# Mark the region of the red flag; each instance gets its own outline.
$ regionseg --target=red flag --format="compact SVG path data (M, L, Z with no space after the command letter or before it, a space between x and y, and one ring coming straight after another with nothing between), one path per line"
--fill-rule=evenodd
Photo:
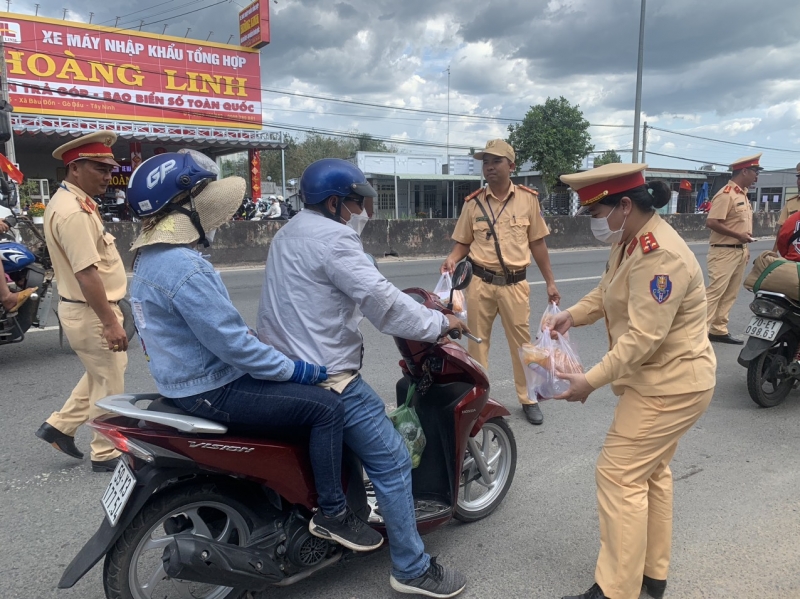
M681 180L680 185L680 189L690 191L692 191L692 185L689 181L684 179L685 180Z
M0 171L6 173L10 179L19 185L22 184L24 177L23 173L0 152Z

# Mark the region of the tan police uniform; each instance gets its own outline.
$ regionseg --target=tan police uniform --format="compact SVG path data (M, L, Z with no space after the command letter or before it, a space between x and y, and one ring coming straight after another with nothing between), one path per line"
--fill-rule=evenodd
M702 271L697 259L680 235L655 212L627 245L615 244L599 286L568 310L577 326L588 325L604 317L609 337L609 351L585 376L594 389L609 384L619 400L596 467L596 478L601 544L594 578L606 596L616 599L638 599L644 575L657 580L666 580L670 560L672 524L672 477L669 465L682 435L696 422L709 405L715 384L716 358L707 336L705 291ZM578 193L584 206L644 184L643 164L610 164L582 173L560 177Z
M127 282L124 266L115 244L115 238L105 230L97 205L83 190L68 182L63 182L49 202L44 214L44 230L61 300L58 307L59 320L72 348L81 360L86 371L61 409L50 416L46 422L66 435L73 436L80 425L104 413L94 405L103 397L124 392L124 375L127 363L127 353L110 351L103 336L103 325L95 312L86 302L75 274L92 265L96 267L112 309L122 325L123 315L116 303L125 297ZM72 141L57 149L53 154L58 159L71 150L89 149L94 159L101 153L98 142L105 147L105 153L112 156L110 147L117 137L113 133L97 132ZM109 460L119 455L110 442L95 432L91 445L91 460L99 462Z
M791 215L800 210L800 195L796 195L787 199L780 213L778 221L778 230ZM800 178L800 163L798 163L796 167L797 176Z
M728 327L729 315L743 282L745 269L749 259L749 248L738 239L711 231L709 239L710 246L707 257L709 284L706 290L708 306L707 322L709 334L724 336L729 334ZM730 180L727 185L713 197L707 219L718 219L735 232L752 235L753 218L751 205L747 197L747 191ZM757 165L761 154L741 159L730 165L733 171Z
M511 355L516 390L520 404L537 403L528 398L525 376L518 352L520 345L530 342L530 287L526 279L526 269L531 261L530 242L544 238L550 233L541 213L537 192L526 187L512 183L507 196L502 198L495 197L487 186L468 196L452 236L453 241L470 246L468 258L473 262L475 274L466 294L468 326L474 335L482 339L481 345L469 340L469 353L487 369L492 327L498 312L505 331ZM496 219L494 223L504 261L510 275L510 284L502 284L503 270L490 233L489 218ZM488 216L484 216L476 202L481 202Z

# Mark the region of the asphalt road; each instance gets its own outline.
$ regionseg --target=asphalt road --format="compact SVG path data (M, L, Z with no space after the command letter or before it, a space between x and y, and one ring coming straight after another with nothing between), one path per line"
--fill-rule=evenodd
M747 396L744 369L736 364L737 347L717 345L718 383L710 410L684 438L672 464L675 480L674 551L667 598L800 598L800 391L795 391L781 407L760 410ZM523 419L515 397L507 345L498 319L491 352L492 395L512 409L511 421L519 451L516 479L502 506L486 520L468 525L453 523L425 538L427 549L444 563L461 567L470 580L464 598L554 598L583 591L591 585L599 543L593 467L613 412L615 398L607 387L594 393L584 405L553 401L543 403L545 424L533 428ZM99 500L111 475L91 473L88 461L79 462L58 453L33 436L36 429L62 403L82 372L79 360L68 348L59 348L57 331L32 332L22 344L0 347L2 421L0 425L0 524L0 598L102 599L101 567L96 567L72 590L58 591L55 586L64 568L103 519ZM294 586L265 593L265 598L354 599L400 597L388 587L389 557L386 551L331 568ZM595 286L608 255L605 250L553 252L552 259L564 305L572 304ZM365 377L387 401L392 401L399 360L392 342L365 323ZM263 270L224 271L223 276L233 300L248 321L254 324ZM401 288L416 286L431 288L436 284L439 260L381 263L382 272ZM608 338L600 322L572 334L584 363L591 366L604 354ZM138 392L154 390L139 344L133 344L126 381L127 391ZM742 291L732 313L732 332L740 334L749 318L749 293ZM536 323L547 299L538 273L530 275L532 315ZM88 452L89 433L82 427L77 436L77 444ZM707 245L692 245L704 267ZM757 252L769 247L772 241L761 241L752 249Z

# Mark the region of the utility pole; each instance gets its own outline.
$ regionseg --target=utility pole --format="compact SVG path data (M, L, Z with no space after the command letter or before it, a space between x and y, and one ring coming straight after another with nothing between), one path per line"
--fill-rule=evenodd
M165 24L162 31L162 35L164 35L168 26L168 24Z
M285 168L285 151L282 147L281 152L281 166L282 178L281 176L282 194L285 201L287 196L286 187L286 182L285 177L286 179Z
M35 4L35 16L38 16L38 12L40 5L41 4L37 4L39 3Z
M140 24L138 30L141 31L144 23L144 20L140 20Z
M92 24L93 15L95 14L94 12L90 12L89 15L89 24Z
M639 133L641 113L641 100L642 82L644 43L645 14L646 8L646 0L641 0L641 8L637 72L634 124L634 132L632 154L632 163L639 163Z
M191 30L191 28L187 28L187 31L185 35L185 38L188 38L188 36Z
M647 132L648 126L647 122L644 122L643 131L642 141L641 160L642 163L646 162L646 156L647 136Z
M447 129L446 144L447 154L446 156L448 168L448 174L450 174L449 163L449 145L450 123L450 65L448 65L447 72Z
M225 43L230 44L231 39L234 37L234 34L231 34L229 37L228 41Z
M117 15L114 26L116 28L118 25L118 23L120 19L119 15L118 17Z
M211 36L213 35L213 31L210 31L207 37L206 41L209 41Z
M66 20L67 14L68 14L68 10L69 9L65 8L63 10L63 16L62 20ZM10 4L10 0L9 0L9 4Z
M10 8L11 0L7 0L7 12L11 13L10 12Z

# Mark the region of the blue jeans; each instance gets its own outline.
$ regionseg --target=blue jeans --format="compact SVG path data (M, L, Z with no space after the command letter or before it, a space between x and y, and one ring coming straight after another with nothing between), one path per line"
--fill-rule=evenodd
M255 426L264 434L285 432L286 427L311 427L309 447L310 460L313 471L319 506L323 513L329 516L340 514L347 506L341 483L342 438L345 412L340 397L332 392L318 387L285 382L259 380L246 375L226 385L212 391L188 397L173 399L176 404L194 415L225 423Z
M424 551L424 546L416 527L411 474L411 460L406 446L386 415L384 403L371 387L359 377L349 384L340 396L344 409L344 441L361 459L366 472L374 486L380 510L386 525L393 568L392 574L399 579L411 579L421 575L429 568L430 558Z

